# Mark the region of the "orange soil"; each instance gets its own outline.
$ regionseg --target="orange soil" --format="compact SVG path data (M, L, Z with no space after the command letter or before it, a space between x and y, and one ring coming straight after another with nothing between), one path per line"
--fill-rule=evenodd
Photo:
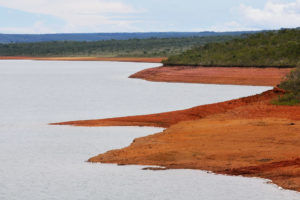
M89 159L90 162L126 164L151 165L161 166L170 169L196 169L207 170L223 174L268 178L277 184L285 188L300 191L300 106L276 106L269 103L271 99L285 93L277 88L257 95L225 102L195 107L190 109L164 113L148 115L97 120L78 121L59 123L53 125L98 126L152 126L168 128L160 133L136 139L130 146L119 150L113 150Z
M284 76L290 72L291 68L280 69L278 68L260 68L238 67L200 67L202 66L194 67L188 67L180 66L178 67L159 67L147 69L141 71L134 74L129 77L132 78L139 78L151 81L176 82L197 83L220 84L252 85L269 86L274 86L280 82Z
M161 63L164 58L162 57L156 58L152 58L130 57L85 57L28 57L16 56L12 57L8 56L2 56L1 58L0 56L0 60L40 60L59 61L109 61L128 62L140 62L157 63Z

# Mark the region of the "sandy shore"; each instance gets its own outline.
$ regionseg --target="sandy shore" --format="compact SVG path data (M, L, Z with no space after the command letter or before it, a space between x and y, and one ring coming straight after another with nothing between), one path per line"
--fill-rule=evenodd
M274 86L281 82L282 78L286 76L290 72L291 68L280 69L278 68L259 68L237 67L185 67L181 66L179 67L158 67L146 69L136 73L130 76L130 78L138 78L150 81L175 82L195 83L216 84L224 84L245 85L268 86Z
M161 63L163 59L166 59L164 57L152 58L131 57L123 57L125 58L119 57L28 57L16 56L12 57L8 56L2 56L1 58L0 56L0 60L38 60L57 61L108 61L127 62L138 62L157 63Z
M113 150L89 159L90 162L113 163L124 165L129 164L162 166L168 169L194 169L207 170L222 174L235 175L242 175L252 177L260 177L270 179L276 184L284 188L300 191L300 106L277 106L269 104L271 100L285 92L278 89L274 89L258 95L225 102L195 107L189 109L157 114L117 118L97 120L76 121L53 124L57 125L92 126L151 126L167 128L163 132L141 138L135 139L130 146L119 150Z

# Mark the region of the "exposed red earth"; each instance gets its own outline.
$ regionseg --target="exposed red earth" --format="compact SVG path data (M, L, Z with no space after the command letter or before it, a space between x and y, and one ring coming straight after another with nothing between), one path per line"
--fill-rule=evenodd
M250 85L261 86L274 86L280 82L284 76L285 76L290 72L292 68L272 68L230 67L205 67L197 66L199 67L181 66L175 66L169 67L165 66L163 67L158 67L146 69L136 73L130 76L130 78L138 78L150 81L174 82L195 83L218 84Z
M270 179L276 184L284 188L300 191L300 106L277 106L270 104L271 100L284 93L281 89L274 89L258 95L220 103L200 106L184 110L147 115L94 120L75 121L51 124L55 125L94 126L149 126L166 128L163 132L140 138L135 139L129 147L104 153L89 159L89 162L114 163L122 165L128 164L161 166L163 168L148 168L152 169L195 169L206 170L221 174L234 175L240 175L252 177L260 177ZM216 67L184 67L160 67L143 70L131 76L131 78L139 78L152 81L223 84L276 86L291 69L266 68ZM165 58L108 58L86 57L44 57L0 57L0 60L18 59L27 60L86 61L105 61L148 62L159 63Z
M150 165L161 166L167 169L195 169L206 170L222 174L265 178L270 179L276 184L284 188L300 191L300 106L278 106L270 104L271 100L285 92L279 89L274 89L258 95L243 98L214 104L199 106L189 109L170 112L148 115L125 117L117 118L56 123L52 125L97 126L153 126L166 128L163 132L140 138L135 139L129 147L104 153L89 159L89 162L114 163L122 165L134 164L139 165Z
M122 165L134 164L139 165L152 165L159 166L163 168L147 168L151 169L193 169L206 170L221 174L238 175L271 179L274 183L284 188L293 190L300 191L300 106L278 106L270 104L271 100L285 93L279 89L275 89L257 95L229 101L170 112L146 115L94 120L75 121L51 124L55 125L92 126L149 126L166 128L163 132L140 138L135 139L130 146L122 149L109 151L89 159L89 162L114 163ZM131 78L139 78L151 81L222 84L252 85L265 86L276 86L291 69L266 68L218 67L181 67L159 67L147 69L132 75ZM20 57L0 57L0 59L47 60L80 61L107 61L148 62L159 63L165 58L107 58L85 57L58 57L54 58Z

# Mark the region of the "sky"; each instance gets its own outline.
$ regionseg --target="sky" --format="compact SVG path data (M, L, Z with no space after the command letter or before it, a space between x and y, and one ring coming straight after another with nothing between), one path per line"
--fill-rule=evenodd
M259 30L300 27L300 0L0 0L0 33L31 33L35 34L46 33L68 33L123 32L159 32L172 31L187 32L210 31L229 31L252 30Z

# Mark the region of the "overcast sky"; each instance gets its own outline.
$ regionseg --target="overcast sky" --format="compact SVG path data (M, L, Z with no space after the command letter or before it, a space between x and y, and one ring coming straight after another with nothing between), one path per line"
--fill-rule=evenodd
M253 30L287 28L300 27L300 0L144 0L37 0L0 0L0 33L45 33L100 32L143 32L166 31L222 31Z

